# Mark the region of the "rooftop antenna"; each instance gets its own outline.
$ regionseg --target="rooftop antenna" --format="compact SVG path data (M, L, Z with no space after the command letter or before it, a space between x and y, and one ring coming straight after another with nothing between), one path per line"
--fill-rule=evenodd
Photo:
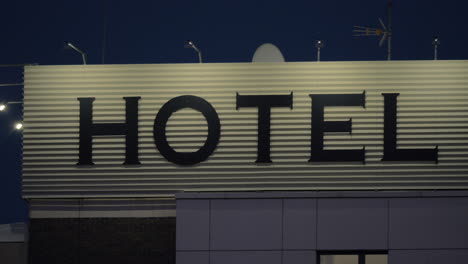
M379 22L382 28L375 28L359 26L354 26L354 31L353 29L354 36L382 36L379 42L379 47L383 46L384 41L387 40L387 60L391 60L392 50L391 46L392 32L392 0L389 0L387 5L388 13L388 22L386 27L381 18L379 18Z
M103 19L102 38L102 46L101 63L104 64L105 62L107 40L108 22L108 9L109 5L107 0L104 0L103 3Z
M387 7L388 11L388 38L387 55L387 59L390 60L391 60L391 56L392 54L391 50L392 30L392 9L393 5L392 0L389 0L388 3Z

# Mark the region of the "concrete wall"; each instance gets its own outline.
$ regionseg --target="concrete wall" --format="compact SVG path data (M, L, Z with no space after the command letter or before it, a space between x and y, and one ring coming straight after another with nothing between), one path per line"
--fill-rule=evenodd
M261 263L304 264L315 264L317 252L321 250L389 250L389 264L468 263L468 195L464 192L343 192L325 193L243 193L181 194L177 196L176 264Z

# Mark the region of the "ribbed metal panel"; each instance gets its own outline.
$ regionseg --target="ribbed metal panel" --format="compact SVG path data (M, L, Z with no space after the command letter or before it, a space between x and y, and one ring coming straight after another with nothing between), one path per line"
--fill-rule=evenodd
M25 67L24 106L23 197L28 198L117 197L172 197L176 192L187 191L310 190L468 189L468 61L386 61L382 62L336 62L189 64L125 65L31 66ZM218 147L209 159L195 166L178 166L165 160L156 149L153 137L153 122L158 111L168 100L181 95L194 95L206 99L217 110L221 123L221 137ZM78 159L79 106L78 97L95 97L93 122L125 122L125 96L141 96L139 103L139 138L140 166L124 166L125 140L123 136L102 136L93 138L93 159L96 165L89 167L76 166ZM325 149L366 149L366 163L324 163L308 162L310 157L311 101L309 94L339 94L366 93L366 108L354 107L325 107L325 120L345 120L352 118L352 135L344 133L326 133ZM244 95L293 94L293 108L272 108L271 144L272 164L256 165L257 135L257 108L236 108L236 92ZM382 93L398 93L398 148L439 148L438 162L382 162L384 109ZM191 109L184 109L172 115L167 129L170 145L179 151L195 151L204 143L207 133L206 121L201 114Z
M136 198L132 199L120 198L105 199L95 198L85 199L87 198L79 198L77 199L33 199L29 202L30 218L88 218L103 217L107 218L112 217L176 217L176 204L174 198Z

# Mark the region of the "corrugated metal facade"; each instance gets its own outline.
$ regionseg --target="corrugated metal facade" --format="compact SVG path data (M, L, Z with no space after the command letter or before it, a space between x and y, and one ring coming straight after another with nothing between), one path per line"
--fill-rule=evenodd
M382 62L335 62L188 64L131 65L29 66L25 68L24 102L23 193L24 198L121 197L172 197L174 193L182 191L315 190L468 189L468 61L386 61ZM167 161L156 149L153 137L153 123L159 109L170 99L182 95L194 95L204 98L217 110L221 124L221 137L217 148L207 160L195 166L179 166ZM79 97L95 97L93 121L97 123L125 123L125 96L141 96L139 103L139 166L124 166L125 150L125 136L94 136L93 141L93 154L94 166L77 166L79 135ZM352 120L353 133L325 133L325 149L362 149L365 145L365 164L358 162L310 162L311 104L310 94L360 94L365 91L366 107L325 107L325 120ZM382 162L384 109L382 93L398 93L398 148L438 148L438 162ZM236 108L236 93L243 95L287 95L293 92L293 109L282 107L272 109L271 128L271 164L256 164L257 146L257 122L258 110L254 108ZM176 151L195 151L204 143L207 133L207 123L201 114L191 109L184 109L171 116L167 129L168 140Z

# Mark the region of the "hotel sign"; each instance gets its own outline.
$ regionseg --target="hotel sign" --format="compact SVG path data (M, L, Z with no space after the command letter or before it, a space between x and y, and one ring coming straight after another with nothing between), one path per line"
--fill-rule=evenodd
M200 97L188 95L174 97L162 106L156 116L154 123L153 137L156 148L170 162L180 165L193 165L204 161L214 152L218 145L221 132L221 122L215 108L207 101ZM324 107L337 106L352 106L365 108L365 92L358 94L310 94L312 108L311 121L310 155L309 162L360 162L365 163L365 146L361 149L324 150L324 133L329 132L352 133L352 119L345 121L324 121ZM93 111L92 104L95 98L78 98L80 105L79 160L78 165L95 165L92 161L92 136L117 135L125 135L126 148L124 165L140 165L138 154L138 102L141 97L124 97L126 108L125 123L94 123L92 119ZM179 152L174 150L168 142L166 132L167 123L172 114L184 108L191 108L201 113L207 121L208 133L205 143L196 152ZM271 109L275 107L287 107L293 109L293 93L287 95L236 95L236 109L244 107L252 107L258 109L257 152L256 163L272 163L270 152ZM382 161L432 161L437 162L437 147L430 149L397 149L397 101L398 93L383 93L384 101L384 145Z
M380 62L331 62L191 64L32 66L25 67L23 162L23 196L27 198L120 197L170 197L182 191L363 190L468 189L468 65L468 61L384 61Z

